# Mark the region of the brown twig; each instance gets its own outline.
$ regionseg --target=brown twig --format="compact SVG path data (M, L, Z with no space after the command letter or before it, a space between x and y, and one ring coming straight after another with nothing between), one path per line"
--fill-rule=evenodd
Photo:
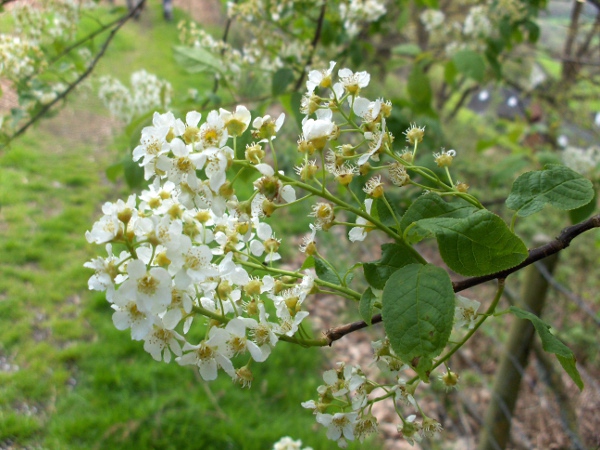
M32 117L11 136L10 137L5 145L21 135L32 125L36 122L56 104L63 99L91 74L95 67L106 51L110 43L122 26L135 15L138 10L141 10L146 0L143 0L125 16L117 22L115 27L110 32L107 38L96 56L86 70L71 84L51 102L43 106L37 114Z
M581 223L565 228L555 240L549 243L529 251L529 256L520 264L512 268L492 274L478 277L474 277L459 281L453 283L454 292L458 292L494 279L502 279L515 272L538 261L563 250L569 246L572 240L581 234L594 228L600 227L600 213ZM352 332L365 328L370 325L363 321L358 321L326 330L325 335L330 345L335 341ZM382 318L381 314L377 314L372 317L371 323L374 324L381 322Z
M233 18L229 17L226 22L224 31L223 36L221 40L225 45L228 39L231 26L233 22ZM220 82L220 78L215 74L213 86L212 91L213 94L216 94L219 88ZM202 105L202 109L206 108L211 99L207 98ZM226 48L224 44L220 53L222 58L225 55ZM234 0L233 4L237 4L237 0Z
M298 91L303 83L306 73L307 68L311 65L316 49L318 43L321 35L326 9L326 2L324 1L322 6L313 38L311 45L311 51L303 68L301 74L294 87L294 91Z

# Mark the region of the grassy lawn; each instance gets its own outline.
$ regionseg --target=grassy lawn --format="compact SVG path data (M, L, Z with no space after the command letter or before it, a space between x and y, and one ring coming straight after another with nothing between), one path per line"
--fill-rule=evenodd
M83 235L97 218L102 202L125 197L127 189L106 179L104 170L120 158L121 149L115 149L113 136L119 129L92 94L80 93L55 117L39 124L0 156L0 448L80 448L267 449L282 436L289 435L316 449L332 448L322 428L317 434L313 416L298 404L314 396L323 360L320 351L298 351L283 342L266 363L254 368L256 380L251 389L243 391L224 377L210 384L201 381L196 371L173 364L156 363L127 332L118 332L112 324L110 307L102 296L88 291L87 280L92 273L82 265L100 250L86 243ZM176 41L176 23L183 13L178 10L175 22L162 22L159 3L153 2L139 23L129 23L118 36L99 67L98 74L112 74L126 81L129 73L142 67L172 82L177 94L213 81L184 73L172 63L171 47Z

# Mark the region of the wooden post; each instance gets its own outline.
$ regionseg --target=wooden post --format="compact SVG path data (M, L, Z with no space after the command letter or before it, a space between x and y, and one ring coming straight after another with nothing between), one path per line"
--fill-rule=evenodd
M487 411L480 435L478 450L503 450L509 441L511 421L518 395L523 371L526 367L534 333L534 328L530 321L515 318L510 330L509 337L505 352L502 357L495 377L491 401ZM531 265L527 270L524 285L522 291L522 304L518 306L539 316L545 303L548 283L535 266ZM541 261L546 267L551 274L558 259L557 253Z

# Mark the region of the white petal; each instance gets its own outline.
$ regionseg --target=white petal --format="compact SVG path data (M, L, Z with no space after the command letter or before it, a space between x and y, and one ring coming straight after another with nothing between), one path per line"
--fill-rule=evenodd
M254 166L259 172L265 176L273 176L274 174L274 169L269 165L265 163L261 163Z

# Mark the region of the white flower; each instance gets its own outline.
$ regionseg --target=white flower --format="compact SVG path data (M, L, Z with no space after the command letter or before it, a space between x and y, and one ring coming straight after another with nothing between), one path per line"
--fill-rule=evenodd
M248 351L256 362L262 362L266 360L270 353L270 347L266 346L259 347L254 341L246 339L246 329L256 329L257 323L254 319L237 317L233 319L227 324L225 329L230 333L230 337L228 344L233 355L241 355Z
M139 164L140 166L145 167L145 179L149 179L155 172L154 164L149 164L154 162L158 156L168 153L170 149L170 147L166 140L166 137L170 130L169 126L159 127L151 126L153 127L145 127L142 131L140 144L133 151L133 161L143 160Z
M330 389L333 396L336 397L341 397L357 389L365 382L365 378L359 375L353 366L346 365L342 361L338 363L338 369L332 369L324 372L323 379Z
M437 28L444 23L445 18L445 14L441 11L436 9L425 9L420 15L420 19L424 26L427 31L431 33L431 31Z
M307 91L310 93L314 92L315 88L318 87L326 88L331 86L331 74L337 62L331 61L330 62L329 68L325 70L312 70L309 72L307 82L306 81Z
M477 311L481 304L480 302L462 296L457 294L456 296L455 319L454 327L459 328L466 326L471 330L475 325L477 317Z
M352 228L349 233L349 239L351 242L362 241L366 238L367 232L370 227L367 225L371 223L369 222L365 218L361 217L357 217L356 224L361 226ZM371 213L373 199L365 199L365 209L368 215Z
M309 224L311 231L308 235L303 237L299 249L301 252L305 253L308 247L311 245L315 244L315 241L316 233L319 228L317 227L313 224Z
M156 320L154 324L153 330L144 337L144 350L151 354L151 355L156 361L160 361L164 360L168 364L171 359L171 351L177 356L182 356L182 351L179 341L184 340L183 337L173 330L165 328L160 320Z
M193 245L189 236L181 235L181 244L176 253L167 253L172 262L169 268L171 274L176 273L175 278L176 287L185 288L192 282L202 282L207 278L218 274L216 268L212 266L211 262L213 255L210 248L206 245Z
M223 119L217 111L213 110L208 114L206 122L202 124L199 131L200 137L200 141L198 145L203 149L214 147L219 148L223 147L226 143L228 138L228 132Z
M378 117L381 111L381 107L383 102L380 98L373 102L365 98L361 97L357 97L354 101L353 107L353 111L367 123L374 122Z
M115 303L121 305L129 300L135 300L140 309L157 314L164 312L171 301L171 277L165 269L158 267L153 267L148 270L145 263L139 259L128 261L127 270L129 277L120 287L115 296Z
M308 447L302 448L302 441L300 440L294 441L291 437L287 436L282 438L273 445L273 450L313 450Z
M355 73L349 69L345 68L339 71L338 74L340 81L347 92L354 96L358 93L360 89L365 87L369 85L370 79L370 75L366 71L360 72Z
M110 306L116 311L113 314L112 319L115 326L118 330L124 330L131 327L131 335L133 340L141 340L151 331L153 323L153 318L146 313L139 310L137 305L134 301L130 301L121 306L114 304Z
M219 109L220 117L223 120L224 124L228 131L229 135L234 136L240 136L248 127L250 123L251 119L251 115L248 109L245 106L239 105L236 108L235 114L223 109Z
M354 440L354 426L357 421L358 414L355 411L350 413L337 413L333 415L330 414L316 413L316 421L328 428L327 433L327 437L331 440L338 441L338 445L343 448L347 446L345 439Z
M253 136L258 139L260 139L260 142L267 142L272 139L274 139L276 134L280 129L284 122L285 118L285 114L281 113L279 117L274 122L270 115L266 115L262 117L256 117L253 122Z
M116 203L106 202L102 208L104 215L100 220L94 223L91 231L86 231L85 235L88 242L98 244L107 243L122 235L124 231L124 224L121 219L129 218L127 220L135 219L137 216L137 210L135 206L135 193L128 198L127 203L119 199Z
M190 352L175 359L181 365L198 365L201 377L208 382L217 378L217 371L220 366L230 377L235 377L235 371L230 359L233 356L227 343L231 334L222 328L212 327L208 333L209 339L201 342L199 345L194 346L186 342L182 350Z
M174 158L158 158L157 167L161 170L166 171L168 179L178 186L183 182L187 183L190 187L195 188L199 183L196 174L196 170L202 168L203 164L203 160L201 154L197 153L192 153L191 145L187 145L181 140L176 138L170 143Z
M114 256L112 252L112 244L106 244L107 258L95 258L90 261L85 263L84 267L95 270L95 274L91 276L87 283L90 290L102 291L106 291L106 295L107 301L112 302L115 291L115 283L119 283L123 281L124 277L119 272L117 268L119 264L127 258L128 252L122 252L119 257Z
M255 256L260 256L264 253L266 253L265 262L272 262L281 259L281 255L277 251L279 248L281 240L275 239L271 226L263 222L260 222L257 227L257 235L263 242L256 240L250 241L250 247L251 253Z
M259 322L252 326L249 332L249 334L253 341L257 344L261 351L261 353L265 359L270 355L271 349L275 347L279 339L275 333L275 324L268 321L268 314L266 313L264 304L261 301L258 305L259 313Z

